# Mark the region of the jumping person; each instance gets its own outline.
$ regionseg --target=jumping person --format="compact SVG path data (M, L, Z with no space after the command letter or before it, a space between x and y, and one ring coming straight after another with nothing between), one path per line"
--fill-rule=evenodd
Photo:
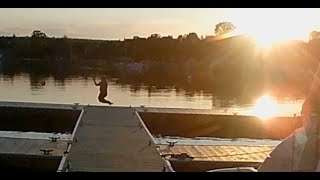
M98 98L99 102L104 103L106 103L110 105L114 104L110 101L105 99L106 96L107 98L108 92L108 83L105 77L103 75L101 78L101 82L97 83L94 76L93 80L96 86L100 86L100 92Z

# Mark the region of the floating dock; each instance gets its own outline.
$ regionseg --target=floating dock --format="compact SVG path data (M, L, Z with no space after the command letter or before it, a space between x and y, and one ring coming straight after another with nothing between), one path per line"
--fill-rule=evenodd
M71 164L70 171L93 171L106 172L110 171L115 172L121 171L130 172L161 172L164 166L162 160L151 141L146 131L141 126L141 124L133 109L128 107L103 107L89 106L84 108L84 113L77 131L75 135L76 141L73 145L66 161Z
M75 104L71 105L55 104L0 102L0 114L1 118L0 131L0 166L5 169L30 171L61 172L161 172L188 171L201 172L221 168L245 166L258 167L281 141L285 137L302 124L299 117L283 117L275 118L267 122L263 122L255 117L221 114L217 114L209 110L197 110L141 107L96 106Z

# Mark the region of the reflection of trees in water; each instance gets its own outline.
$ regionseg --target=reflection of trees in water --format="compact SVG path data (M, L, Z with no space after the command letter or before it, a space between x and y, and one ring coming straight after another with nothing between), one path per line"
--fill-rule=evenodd
M3 66L0 66L1 77L6 79L7 82L9 80L12 84L14 80L15 71L16 72L14 68L10 68L7 66L1 65Z
M117 84L120 88L122 90L126 90L131 87L128 86L130 85L124 84Z
M84 82L84 86L88 86L89 82L90 81L91 83L92 79L91 82L89 79L89 77L85 76L82 76Z
M14 83L14 74L9 74L5 73L7 74L3 74L0 76L2 80L3 79L6 81L11 83L12 86Z
M139 92L141 90L139 85L132 84L130 87L130 92L135 93Z
M39 90L44 88L49 77L53 77L55 85L64 88L65 84L65 79L73 74L72 69L64 68L60 66L51 66L48 64L40 63L30 63L26 65L14 66L8 66L4 69L1 70L1 74L4 76L8 76L12 77L12 81L14 76L19 74L20 73L25 73L29 75L30 86L31 90Z
M185 78L181 78L177 77L164 79L161 72L157 74L153 72L151 75L147 73L142 75L140 74L135 74L125 75L125 74L118 76L118 80L114 82L117 85L122 89L126 90L130 90L131 92L136 93L142 90L146 90L148 92L148 96L152 96L152 93L157 93L161 92L166 93L175 90L177 94L192 98L198 93L204 93L208 96L215 94L223 98L234 97L239 97L239 91L233 91L241 87L232 87L228 84L216 86L214 84L207 81L208 80L194 78L192 83L186 82ZM61 71L35 71L30 74L30 70L26 70L30 75L30 85L35 89L41 89L41 81L46 80L49 76L53 77L55 86L63 87L67 84L65 81L67 77L74 76L79 76L79 73L75 72ZM84 76L83 79L85 83L90 84L91 80L91 76ZM110 74L111 78L116 78L117 74ZM15 73L11 73L12 77Z
M185 94L187 100L191 100L195 95L195 93L190 91L187 91Z
M117 69L113 69L106 71L92 69L86 70L73 69L68 66L57 66L59 65L50 66L46 64L31 64L31 66L26 66L19 69L21 71L32 74L31 82L31 86L36 87L41 87L39 81L50 76L53 77L55 86L64 87L66 84L65 79L71 76L83 78L86 84L90 84L91 78L94 76L98 76L105 74L109 79L116 78L118 80L112 81L122 89L129 90L134 93L136 93L142 90L146 90L151 97L152 93L165 92L166 91L171 92L173 88L178 93L183 92L184 96L189 97L193 97L197 95L197 93L204 92L207 96L214 95L227 99L226 98L242 97L244 92L248 94L247 96L250 97L257 93L256 87L251 88L253 83L247 85L243 82L239 82L234 80L237 76L237 75L213 78L211 75L198 69L192 73L192 80L190 83L186 77L186 73L183 69L176 69L174 68L169 70L165 68L151 68L143 73L138 73L122 71L118 71ZM251 87L250 93L248 90L243 90L245 85ZM13 75L17 72L16 68L12 68L11 75Z
M66 85L65 79L55 79L54 77L54 86L56 86L62 89L65 89L65 85Z
M122 71L115 69L107 71L96 70L92 69L88 70L83 70L73 69L67 66L50 66L41 64L43 65L34 65L16 68L18 67L7 68L0 73L4 76L12 77L12 81L15 74L23 72L30 74L30 88L34 90L42 89L41 81L53 77L55 86L59 86L61 88L65 88L66 84L66 79L70 77L82 77L83 81L86 85L93 86L92 79L93 76L99 76L103 74L107 75L109 80L123 90L128 90L133 93L137 93L142 90L147 92L149 97L163 93L170 93L175 90L176 95L184 96L188 99L194 99L195 96L206 96L208 97L215 96L220 100L226 100L221 102L222 106L229 103L229 100L236 99L237 103L249 104L262 93L262 89L259 83L257 83L258 80L250 78L250 76L246 79L239 80L237 73L218 76L213 76L208 73L199 70L199 74L196 70L192 75L192 81L188 81L183 70L177 69L172 69L170 70L162 68L156 69L150 69L144 73L138 73ZM217 102L213 97L213 104Z
M147 89L148 93L148 97L151 97L152 91L152 86L148 86Z
M29 75L30 89L33 91L37 91L43 89L45 84L42 83L45 82L49 77L49 75L48 74L34 73L29 73Z

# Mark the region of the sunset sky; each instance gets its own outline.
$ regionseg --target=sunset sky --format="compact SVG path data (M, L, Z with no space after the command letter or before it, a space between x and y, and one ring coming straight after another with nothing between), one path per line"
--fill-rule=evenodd
M136 35L144 37L157 32L163 36L168 35L172 35L176 37L181 34L186 34L190 32L195 32L199 35L214 35L214 25L222 21L231 21L237 26L241 32L251 33L259 37L264 37L264 39L300 39L304 37L313 30L318 30L320 27L320 9L239 9L200 9L168 8L140 9L136 8L128 9L58 9L0 9L0 35L11 35L15 33L18 36L30 35L33 30L37 29L43 31L49 36L60 37L64 35L76 38L113 39L131 38Z

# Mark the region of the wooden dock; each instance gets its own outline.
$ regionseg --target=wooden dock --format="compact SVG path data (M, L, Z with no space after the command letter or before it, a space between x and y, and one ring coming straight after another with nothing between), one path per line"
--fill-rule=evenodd
M90 106L85 106L83 116L81 119L79 126L75 135L75 142L73 143L65 164L70 164L70 168L69 171L104 172L161 172L164 164L162 159L156 150L155 146L150 143L150 139L146 131L142 128L138 118L131 107L112 107Z
M0 103L0 107L20 107L19 111L24 112L22 108L34 108L40 111L44 108L58 110L62 109L80 112L77 120L57 118L53 119L65 123L72 120L71 134L57 134L39 131L39 132L0 131L0 152L2 160L9 164L9 168L13 167L24 168L24 160L26 156L30 157L29 166L42 171L75 172L159 172L163 171L192 172L202 172L220 168L248 166L257 168L281 141L281 137L285 137L300 125L301 121L299 117L278 117L265 122L253 117L237 115L218 114L214 111L206 110L136 107L94 106L62 105L31 103ZM49 154L45 154L40 150L44 148L54 150ZM51 140L52 136L59 136L57 141ZM19 117L20 121L24 123L24 119ZM42 167L46 162L47 169ZM251 136L257 138L252 140Z
M176 145L171 147L167 145L160 145L160 153L162 156L166 156L166 160L168 157L172 166L176 171L183 172L201 172L208 171L214 169L230 167L254 167L258 168L269 155L276 146L263 146L231 145Z
M171 156L178 155L185 153L194 161L217 161L215 162L223 161L228 162L226 161L243 162L258 162L262 163L269 155L275 147L273 146L242 146L224 145L226 146L216 145L212 146L208 145L204 145L200 146L196 145L177 145L172 147L163 145L161 145L160 148L161 155L167 155Z
M53 151L50 154L50 156L55 156L59 157L63 156L64 152L68 147L67 142L63 141L52 142L51 140L28 139L18 138L6 138L0 137L0 154L10 154L31 155L35 155L42 156L44 153L40 150L43 149L49 149Z

